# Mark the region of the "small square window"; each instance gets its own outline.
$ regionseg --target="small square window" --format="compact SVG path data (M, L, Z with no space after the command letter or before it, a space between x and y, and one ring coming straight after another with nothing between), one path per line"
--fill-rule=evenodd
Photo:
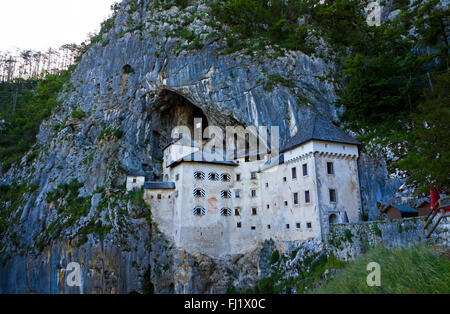
M288 206L288 201L284 201L284 205L287 206Z
M251 192L251 196L254 197L256 197L256 190L252 190Z
M162 199L162 195L160 194L158 194L157 197L160 201Z
M256 208L252 208L252 215L255 215L253 216L257 215L257 209Z
M257 179L257 173L256 172L252 172L251 174L251 178L252 180Z
M235 209L235 216L240 216L240 210L239 209Z
M256 230L256 226L252 226L251 229L252 230Z
M334 169L334 164L331 162L327 162L327 173L332 175L335 174Z
M287 177L283 177L283 182L287 182Z
M310 229L312 228L312 223L307 223L307 228Z
M296 223L296 228L299 229L301 228L301 224L300 223Z
M303 164L302 168L303 170L303 176L307 176L308 174L308 166L307 164Z
M286 229L290 229L290 225L288 224L286 224Z
M267 225L267 229L271 229L271 225Z
M241 176L242 175L238 174L236 176L236 181L240 182L241 180Z
M241 228L242 227L242 223L240 222L237 223L237 228Z

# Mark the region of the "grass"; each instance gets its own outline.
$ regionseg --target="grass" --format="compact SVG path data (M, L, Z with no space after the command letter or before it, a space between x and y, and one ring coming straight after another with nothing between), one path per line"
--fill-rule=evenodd
M427 247L416 247L404 250L380 247L370 251L366 254L361 256L354 262L347 264L337 277L311 292L313 293L346 294L407 294L450 293L450 262L448 257L440 256L434 249ZM366 269L369 262L376 262L380 264L381 270L381 287L369 287L365 281L369 273Z

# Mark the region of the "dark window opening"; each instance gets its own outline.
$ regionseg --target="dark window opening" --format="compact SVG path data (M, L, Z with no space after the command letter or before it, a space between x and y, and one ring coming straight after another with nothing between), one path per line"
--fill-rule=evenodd
M294 193L294 204L297 205L299 204L298 195L298 193Z
M310 191L305 191L305 203L310 203Z
M335 174L334 169L334 164L332 162L328 162L327 165L327 173L330 174Z
M288 224L286 224L286 229L290 229L290 225Z
M299 229L301 228L301 224L300 223L296 223L296 228Z
M297 178L297 172L295 167L293 168L292 169L292 178L293 180Z
M312 228L312 223L307 223L307 228L310 229Z
M307 164L303 164L302 168L303 166L303 176L307 176L308 174L308 168Z
M332 189L330 189L329 192L330 198L330 202L334 202L332 203L336 202L336 190Z
M257 215L257 209L256 208L252 208L252 215Z

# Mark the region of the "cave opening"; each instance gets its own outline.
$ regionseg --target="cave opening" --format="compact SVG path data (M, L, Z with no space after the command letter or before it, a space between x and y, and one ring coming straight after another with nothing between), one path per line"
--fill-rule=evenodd
M164 139L161 144L166 146L171 140L171 134L173 129L177 126L184 126L188 127L191 133L192 138L194 134L194 119L202 119L202 133L209 126L208 119L202 109L195 105L185 97L175 92L165 89L160 93L158 101L161 126L160 130L158 131Z

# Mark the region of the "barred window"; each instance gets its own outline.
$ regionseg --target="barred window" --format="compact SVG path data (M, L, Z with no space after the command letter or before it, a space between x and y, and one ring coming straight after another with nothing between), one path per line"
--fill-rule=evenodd
M206 213L205 209L201 207L198 207L194 208L193 212L194 216L204 216Z
M218 179L218 175L216 173L212 172L213 173L209 173L208 178L210 181L217 181Z
M194 189L193 196L194 194L194 197L198 198L202 197L205 197L205 191L202 189Z
M205 175L204 173L200 171L196 171L194 174L194 179L199 180L203 180L205 179Z
M221 197L225 199L227 199L231 198L231 191L227 190L223 190L222 192L221 190Z
M224 216L231 216L232 213L231 209L227 208L222 208L221 211L221 215Z

